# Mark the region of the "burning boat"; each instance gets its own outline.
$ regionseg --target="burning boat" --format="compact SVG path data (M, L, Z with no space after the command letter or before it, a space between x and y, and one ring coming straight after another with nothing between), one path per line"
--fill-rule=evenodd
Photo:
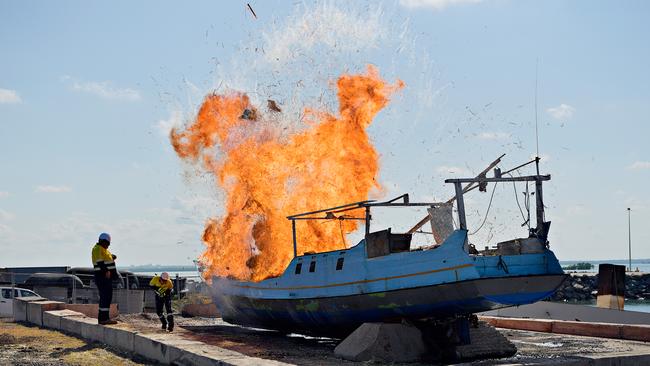
M365 201L289 216L292 225L294 257L281 275L256 282L242 281L224 277L214 277L214 300L225 321L246 326L308 333L346 334L365 322L388 322L392 321L451 318L494 309L532 303L550 296L565 279L565 275L547 240L551 221L545 221L542 185L551 175L539 175L539 158L503 173L496 167L503 155L475 178L447 179L455 188L455 196L447 202L410 202L408 194L385 202ZM479 250L469 242L463 196L477 187L484 192L487 184L529 182L535 184L536 227L530 229L527 237L498 243L496 247ZM296 235L296 224L305 220L333 220L360 220L365 223L365 237L356 245L347 249L298 255ZM429 215L405 233L392 233L391 228L371 232L372 208L410 207L425 207ZM437 245L429 247L411 248L412 235L429 222ZM533 162L537 164L537 174L513 177L509 173ZM452 204L456 203L458 227L454 229ZM494 168L494 177L486 176Z

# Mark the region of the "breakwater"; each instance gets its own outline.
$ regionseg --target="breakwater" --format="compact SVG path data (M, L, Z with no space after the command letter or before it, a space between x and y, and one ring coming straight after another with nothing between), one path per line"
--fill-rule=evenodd
M572 273L549 300L554 301L586 301L596 299L598 291L598 274L594 273ZM650 301L650 273L633 273L626 275L625 282L625 298L633 300L645 300Z

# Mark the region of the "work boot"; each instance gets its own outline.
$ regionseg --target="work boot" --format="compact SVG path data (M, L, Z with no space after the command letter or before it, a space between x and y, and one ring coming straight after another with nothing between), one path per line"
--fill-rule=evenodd
M166 330L167 328L167 322L164 316L162 315L159 316L162 326L162 330Z
M103 325L108 325L117 324L118 322L114 320L109 320L111 319L107 320L98 321L98 324Z
M167 330L170 332L172 332L174 327L174 320L173 315L168 315L167 318L167 320L169 324Z

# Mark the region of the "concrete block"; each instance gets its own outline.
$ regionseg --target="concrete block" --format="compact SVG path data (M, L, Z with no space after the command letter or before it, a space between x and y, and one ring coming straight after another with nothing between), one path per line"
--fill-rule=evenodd
M615 338L620 338L621 332L621 326L617 324L601 323L587 323L571 321L553 321L553 333L570 334L594 337Z
M92 318L84 317L80 317L75 319L81 323L81 336L86 340L94 341L104 343L105 339L105 327L98 324L96 319Z
M81 316L82 314L73 311L67 310L53 310L51 311L44 311L42 316L43 318L43 326L50 329L61 330L61 318L68 316Z
M104 327L104 343L121 350L125 352L135 352L134 341L135 332L127 329L123 329L116 325L109 325Z
M650 342L650 325L621 325L621 338L626 339L646 342Z
M553 322L552 320L540 319L528 319L506 318L496 318L496 322L491 323L489 324L501 328L516 329L533 331L542 332L552 332Z
M152 333L148 334L144 333L136 333L134 336L134 348L136 353L148 359L165 364L171 363L170 350L168 346L164 341L174 339L175 336L163 333Z
M394 324L386 323L364 323L338 345L335 349L335 354L345 359L356 361L407 362L417 361L425 352L426 348L422 338L422 334L420 330L413 326L398 323Z
M43 312L46 311L57 310L61 309L64 304L63 302L44 300L46 301L35 301L27 303L27 321L38 326L43 326Z
M98 304L65 304L63 308L79 312L89 317L97 319L98 315ZM114 303L110 305L109 315L110 319L115 318L119 315L118 305Z
M48 300L41 297L24 297L20 298L13 298L13 317L15 321L27 321L27 303L34 301L41 301Z
M72 316L61 317L60 324L60 330L79 337L82 337L82 323L79 319L92 319L86 317L82 314L78 313L80 315Z
M174 365L183 366L203 366L226 365L251 366L272 366L289 365L282 362L247 356L240 353L215 346L207 345L202 343L200 344L188 344L171 346L171 355Z
M469 361L477 359L494 359L512 356L516 354L517 350L516 346L497 330L493 326L480 322L477 327L469 327L470 337L470 344L460 345L455 347L455 361Z

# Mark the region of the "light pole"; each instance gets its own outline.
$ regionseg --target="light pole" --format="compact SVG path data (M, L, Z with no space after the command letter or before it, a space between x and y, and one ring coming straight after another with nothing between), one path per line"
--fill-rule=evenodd
M627 209L628 213L628 240L629 258L629 271L632 272L631 255L631 208L628 207Z

